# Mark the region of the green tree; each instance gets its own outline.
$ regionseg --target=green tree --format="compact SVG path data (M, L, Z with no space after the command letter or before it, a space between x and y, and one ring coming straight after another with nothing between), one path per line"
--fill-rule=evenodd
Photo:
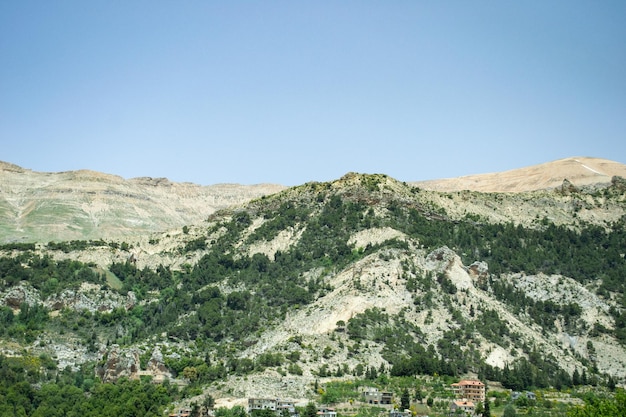
M581 377L579 372L578 369L575 369L572 375L572 383L574 386L578 386L581 385Z
M423 393L421 389L417 389L414 396L415 400L419 401L420 404L422 404L423 398Z
M490 404L490 402L488 398L487 397L484 405L484 409L482 415L484 417L491 417Z
M214 413L215 417L247 417L247 414L245 409L241 406L235 406L230 409L222 407L216 409Z
M211 410L212 410L215 404L215 399L209 394L207 394L203 400L202 405L202 406L204 410L204 415L208 416L210 411Z
M276 416L275 412L269 409L254 409L256 410L252 410L251 415L253 417L276 417Z
M410 408L410 395L408 389L409 388L405 388L402 393L401 396L401 410L406 410Z
M306 406L302 414L302 417L316 417L317 415L317 408L314 402L309 402Z
M615 398L606 398L598 400L590 401L586 404L572 409L568 412L568 417L598 417L611 416L622 417L626 416L626 392L622 389L618 389L614 397Z
M484 407L482 402L478 402L476 405L475 410L475 414L478 415L483 415L484 411Z
M183 377L187 379L192 383L198 380L198 372L196 367L190 366L192 367L185 367L183 370Z
M195 402L193 402L192 405L190 412L190 416L193 417L200 417L200 409L199 405Z
M504 408L503 417L516 417L517 415L515 408L511 405L508 405Z

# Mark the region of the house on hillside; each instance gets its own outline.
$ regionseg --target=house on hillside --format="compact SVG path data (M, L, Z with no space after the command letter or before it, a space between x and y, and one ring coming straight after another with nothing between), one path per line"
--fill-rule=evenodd
M389 392L383 392L378 390L377 388L367 387L362 392L363 401L368 404L383 405L388 405L392 404L393 400L393 393Z
M407 409L407 410L402 411L395 409L389 411L389 417L411 417L411 411Z
M317 417L337 417L337 413L334 408L322 407L318 407L317 410Z
M530 400L536 400L536 394L530 391L526 391L525 393L517 392L519 391L515 391L511 393L511 400L515 401L516 400L522 397L524 397Z
M473 415L475 412L475 405L472 401L462 400L456 400L451 403L450 408L450 415L456 414L460 411L470 415Z
M485 385L481 381L477 380L462 380L457 383L450 384L455 394L456 400L467 400L474 403L480 402L484 403L485 399L486 392Z
M288 411L290 416L298 416L295 406L295 402L290 400L279 399L271 398L248 398L248 414L252 414L253 410L269 410L274 412L278 416L282 416L284 409Z
M295 405L295 402L291 400L279 399L277 399L276 408L277 415L283 415L283 410L287 410L290 416L294 417L298 416Z
M248 398L248 414L255 410L266 410L276 411L277 403L277 399L257 398Z

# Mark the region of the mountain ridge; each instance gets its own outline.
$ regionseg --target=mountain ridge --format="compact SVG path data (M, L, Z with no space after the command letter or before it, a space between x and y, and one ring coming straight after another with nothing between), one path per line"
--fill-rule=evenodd
M412 182L410 183L419 187L431 190L448 192L465 190L485 192L529 192L557 188L566 180L577 187L607 185L615 175L626 178L626 165L606 159L587 157L570 157L540 164L500 172L470 175L454 178L440 179Z
M125 179L117 175L88 170L68 171L53 173L36 172L10 163L0 161L0 242L19 242L86 239L126 239L138 233L159 232L201 222L216 211L290 188L277 184L257 184L253 185L221 184L202 186L188 182L176 183L164 178L140 177ZM426 190L445 192L468 190L472 191L525 193L557 188L565 182L575 187L608 186L613 176L626 177L626 165L604 159L580 157L559 160L529 167L492 174L482 174L449 179L409 182L413 186ZM347 182L353 173L348 173L338 180Z

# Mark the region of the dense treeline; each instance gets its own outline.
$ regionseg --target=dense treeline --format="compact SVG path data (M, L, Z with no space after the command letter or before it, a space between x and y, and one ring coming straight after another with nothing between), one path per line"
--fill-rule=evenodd
M393 215L390 221L392 225L419 239L428 249L447 245L466 257L464 261L470 263L477 259L485 260L490 264L490 273L523 272L534 274L541 272L548 274L561 274L575 279L583 283L601 279L600 293L610 291L624 293L626 283L621 277L626 276L626 261L621 255L621 251L626 245L626 219L614 223L608 232L599 226L587 225L578 231L562 226L557 226L545 219L537 228L527 228L510 223L498 224L478 223L470 218L460 222L452 222L445 219L429 218L415 208L400 210L395 205L391 211Z
M534 349L530 350L528 355L529 359L522 359L501 370L484 363L476 347L472 346L473 334L473 325L467 328L446 331L436 346L425 344L423 334L417 326L403 319L403 314L393 317L374 307L348 320L346 330L350 338L358 342L368 340L383 344L382 355L391 365L390 376L445 375L456 377L465 374L469 371L478 372L482 379L501 381L505 387L517 390L525 390L554 386L565 387L573 385L572 376L560 369L553 358L545 358ZM499 323L500 328L504 325L493 311L485 311L485 320L476 320L488 327L492 322Z
M26 252L13 258L9 257L0 257L0 279L8 288L25 281L38 290L43 298L68 288L78 288L82 282L104 283L104 278L95 272L92 265L88 265L81 262L69 260L55 260L48 256L40 256Z
M12 358L0 355L0 416L64 417L73 416L163 416L164 407L180 396L177 387L167 384L157 385L148 382L121 380L114 384L104 384L94 380L90 373L66 371L41 373L42 359L30 357Z
M84 250L90 247L110 247L115 249L120 248L126 251L130 246L124 242L120 244L116 242L106 242L102 240L92 240L88 241L80 240L71 240L73 241L51 242L47 243L47 248L51 250L58 250L67 253L74 251L80 250Z
M49 319L48 310L44 307L38 304L30 305L26 303L21 303L19 311L17 315L14 314L12 309L5 306L0 306L0 336L7 337L20 341L28 343L32 343L43 329L45 324Z
M413 323L405 319L403 312L395 316L391 316L377 308L372 308L351 318L347 323L346 330L349 338L358 342L371 340L382 345L382 357L391 364L390 375L395 376L434 375L433 374L457 376L468 371L470 365L476 363L477 355L475 350L464 351L460 347L462 334L455 331L447 332L439 342L437 347L425 344L425 337L421 330Z

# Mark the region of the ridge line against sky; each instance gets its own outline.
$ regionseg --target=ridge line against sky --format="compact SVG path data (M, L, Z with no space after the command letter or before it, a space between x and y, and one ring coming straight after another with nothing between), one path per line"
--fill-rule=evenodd
M338 178L347 172L383 173L402 181L417 181L509 170L574 156L588 156L626 162L626 1L474 2L446 1L245 2L167 1L92 2L56 1L0 2L0 159L41 173L88 169L130 178L148 176L206 185L223 183L295 185Z

